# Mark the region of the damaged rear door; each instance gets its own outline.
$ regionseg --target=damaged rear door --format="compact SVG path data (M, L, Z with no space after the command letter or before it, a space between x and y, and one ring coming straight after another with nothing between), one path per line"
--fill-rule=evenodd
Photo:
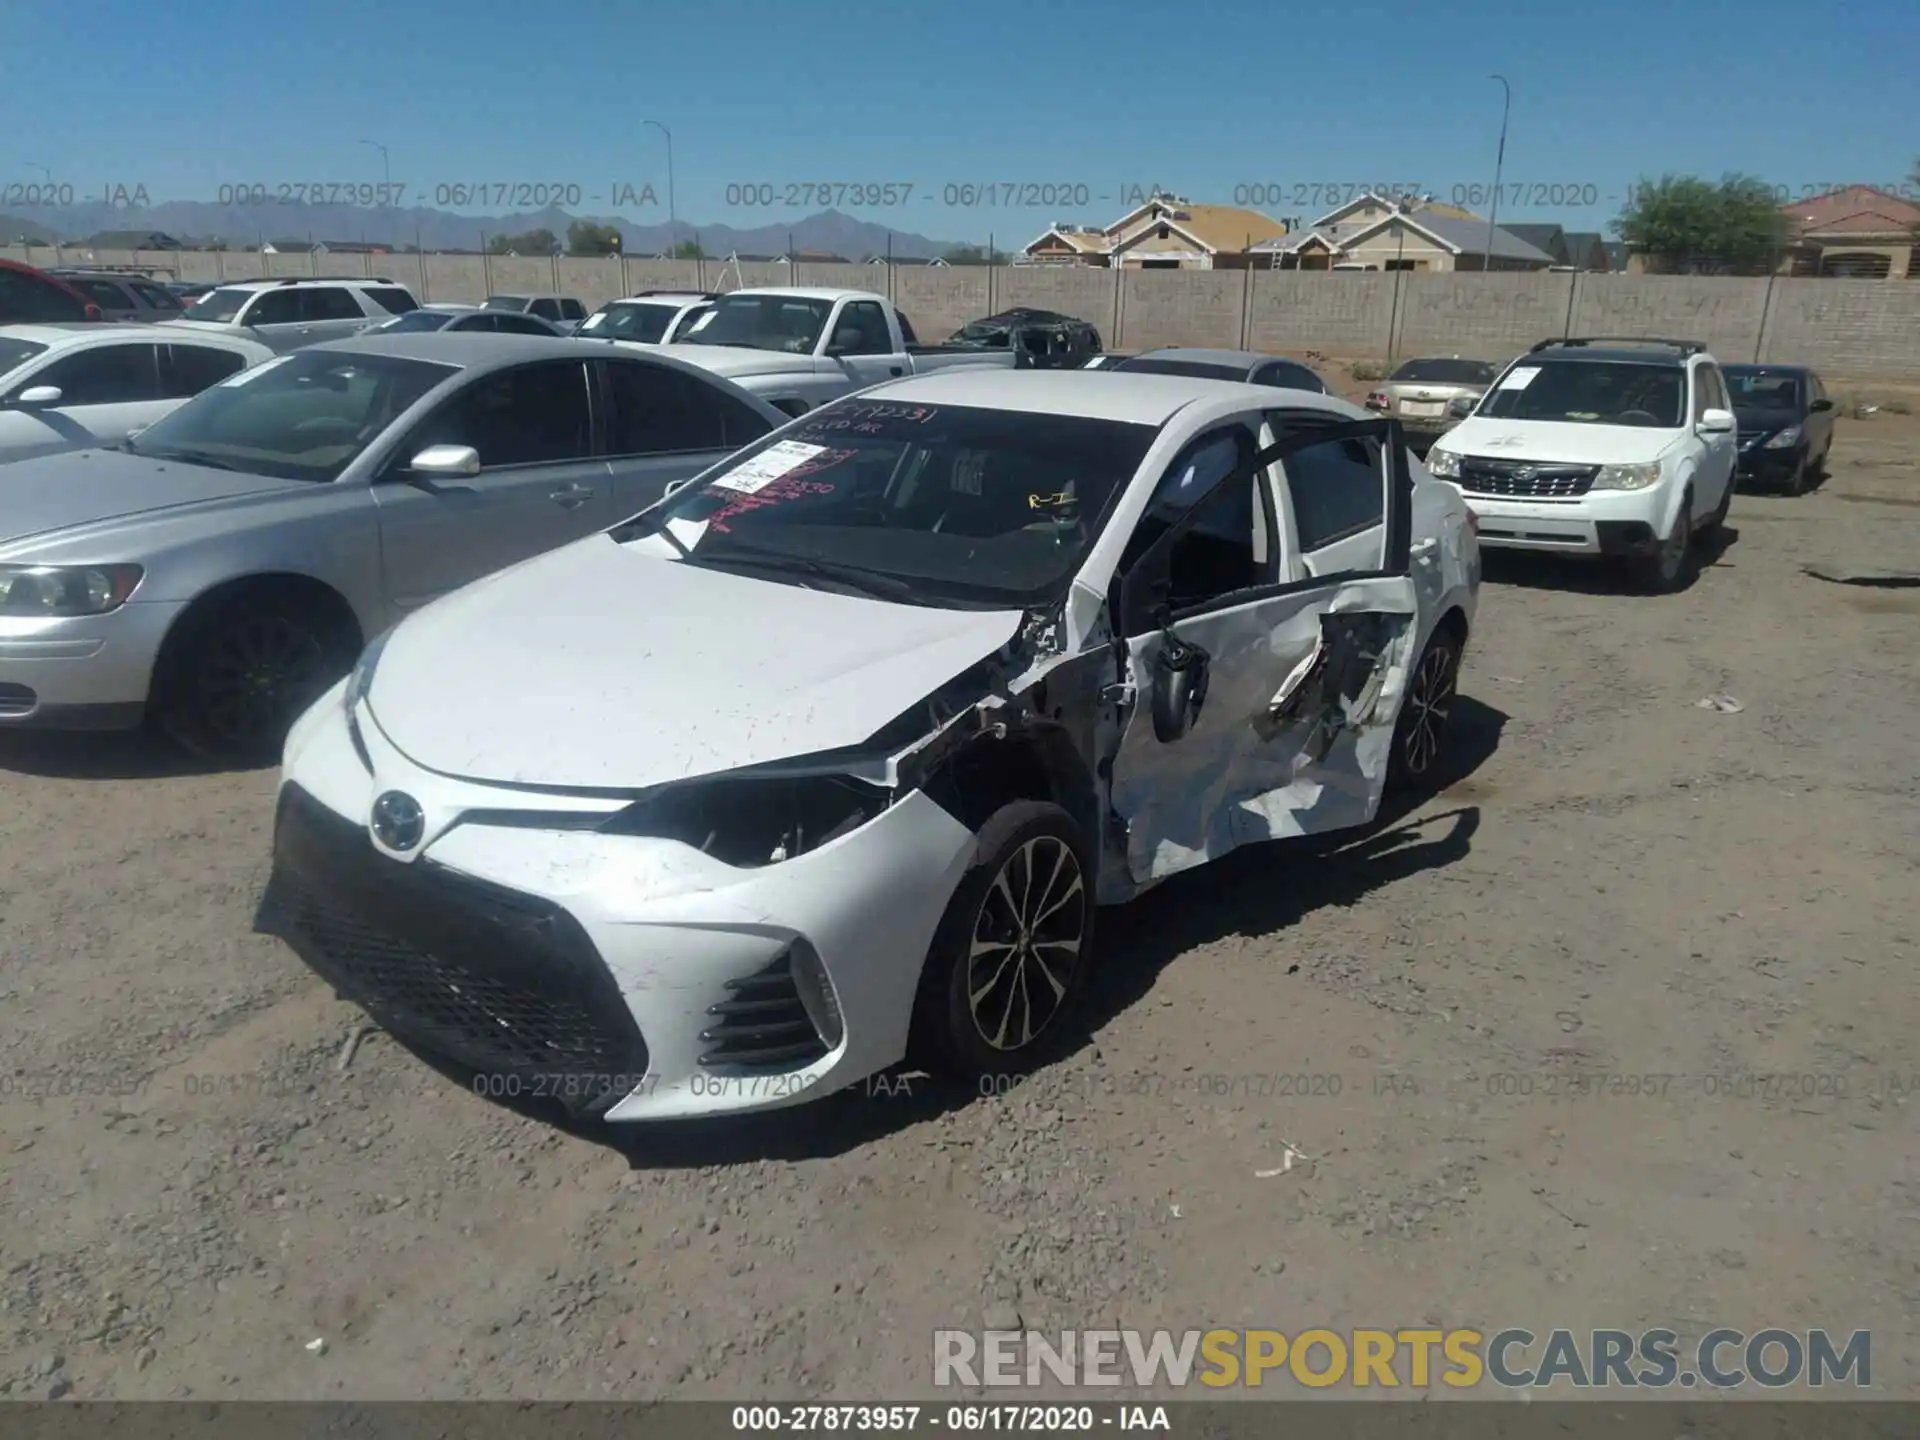
M1218 857L1241 844L1362 824L1374 816L1384 787L1392 736L1416 635L1416 599L1410 561L1412 480L1399 425L1384 418L1289 432L1258 453L1245 427L1204 436L1175 462L1141 521L1110 593L1125 710L1120 740L1112 759L1109 801L1125 830L1129 876L1137 887ZM1348 569L1293 579L1267 468L1317 446L1340 446L1357 438L1376 441L1385 520L1368 552L1348 555Z

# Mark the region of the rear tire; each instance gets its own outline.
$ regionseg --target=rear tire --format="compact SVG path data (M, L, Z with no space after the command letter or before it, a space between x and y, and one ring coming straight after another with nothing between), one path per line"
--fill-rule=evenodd
M153 714L164 733L191 752L205 758L238 763L270 763L277 760L292 722L353 665L354 643L337 623L292 596L240 593L182 621L182 629L170 637L154 685Z
M1019 1072L1041 1062L1059 1038L1082 989L1093 953L1094 868L1085 838L1065 809L1045 801L1019 800L1003 806L978 830L974 858L955 890L929 949L916 1004L914 1048L932 1066L961 1079Z

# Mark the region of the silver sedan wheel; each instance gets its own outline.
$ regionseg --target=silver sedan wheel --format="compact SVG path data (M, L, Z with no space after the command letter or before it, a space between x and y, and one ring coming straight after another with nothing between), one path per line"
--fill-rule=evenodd
M1057 1016L1080 958L1086 929L1088 897L1078 856L1065 841L1045 834L1027 841L1009 855L985 893L975 920L967 962L968 1003L974 1026L983 1041L994 1050L1009 1052L1028 1047Z

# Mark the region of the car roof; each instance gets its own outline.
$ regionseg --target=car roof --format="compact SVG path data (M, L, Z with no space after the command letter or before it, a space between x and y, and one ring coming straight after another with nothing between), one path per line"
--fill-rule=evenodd
M728 295L769 296L819 300L833 302L845 299L872 300L887 304L885 295L871 291L834 288L790 287L748 287L729 292Z
M1251 409L1273 409L1280 405L1326 410L1344 417L1365 418L1367 412L1336 397L1298 390L1282 403L1275 388L1188 376L1076 370L1032 371L966 366L884 383L860 393L867 399L883 397L890 403L970 406L1027 413L1072 416L1161 426L1188 406L1204 406L1223 415Z
M1125 358L1159 359L1218 365L1253 367L1266 362L1277 360L1304 366L1305 362L1286 356L1239 350L1192 347L1162 347Z
M1804 365L1794 364L1733 363L1722 366L1723 371L1734 372L1806 376L1813 373L1812 367Z
M661 291L642 295L618 297L606 303L627 303L642 304L651 303L681 305L707 300L715 297L699 292L681 292Z
M0 325L0 335L50 346L57 346L65 343L104 338L141 338L157 343L164 343L168 337L181 333L158 325L135 322L35 322Z
M1658 346L1603 348L1577 346L1531 351L1520 357L1516 363L1531 365L1547 360L1574 362L1630 363L1671 368L1685 368L1689 360L1695 358L1712 359L1704 350L1688 355Z
M403 332L369 331L347 339L314 345L292 353L314 350L333 353L382 355L459 367L464 370L485 371L537 360L624 358L634 362L671 366L724 389L732 387L729 381L687 361L662 354L658 349L611 358L606 340L578 339L556 334L527 334L440 329L431 331Z
M297 277L261 278L213 282L218 289L274 289L308 285L324 285L335 286L344 285L379 286L393 289L395 282L371 277L354 277L332 278L316 277Z
M479 313L483 307L465 302L432 302L420 304L417 308L426 311L442 313Z

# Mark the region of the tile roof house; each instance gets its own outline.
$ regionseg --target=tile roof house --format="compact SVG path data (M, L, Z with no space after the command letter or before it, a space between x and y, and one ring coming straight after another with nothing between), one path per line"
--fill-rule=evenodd
M1255 262L1251 247L1288 233L1285 223L1257 211L1233 206L1195 204L1177 196L1159 193L1105 227L1096 229L1057 223L1021 250L1021 263L1072 263L1131 269L1213 269L1246 268Z
M1566 235L1561 225L1549 223L1516 223L1501 227L1511 234L1549 255L1556 266L1566 266L1572 264L1566 243Z
M1556 263L1552 255L1501 226L1490 231L1486 220L1460 208L1417 198L1398 200L1368 194L1328 213L1304 229L1253 247L1272 268L1326 270L1338 265L1384 270L1477 271L1487 269L1524 271L1545 269Z
M1781 206L1789 222L1790 246L1780 265L1781 273L1868 278L1920 278L1920 205L1874 186L1850 186Z

